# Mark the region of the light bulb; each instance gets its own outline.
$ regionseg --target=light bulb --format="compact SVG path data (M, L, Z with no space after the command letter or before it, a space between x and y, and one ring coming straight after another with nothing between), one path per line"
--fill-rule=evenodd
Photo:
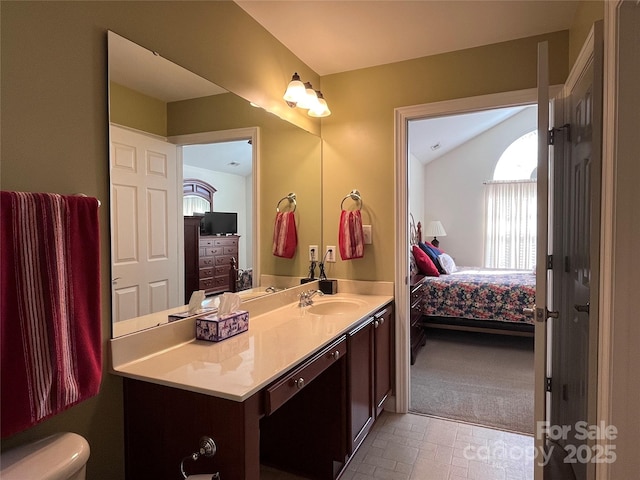
M304 84L300 80L300 78L296 71L292 77L292 79L287 88L283 98L290 106L295 107L299 103L301 99L304 100L306 93L306 89Z

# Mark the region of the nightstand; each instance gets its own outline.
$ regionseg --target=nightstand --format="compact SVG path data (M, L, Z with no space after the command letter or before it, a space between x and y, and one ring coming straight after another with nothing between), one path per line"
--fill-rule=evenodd
M425 275L416 275L411 278L410 297L410 362L412 366L419 351L426 343L426 334L424 329L421 324L422 312L422 307L424 300L424 285Z

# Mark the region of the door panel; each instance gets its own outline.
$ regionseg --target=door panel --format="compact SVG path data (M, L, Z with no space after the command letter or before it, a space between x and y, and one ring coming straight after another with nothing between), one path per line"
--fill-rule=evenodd
M602 35L601 24L596 24L583 60L578 62L571 73L564 92L564 119L569 128L565 130L565 145L562 166L556 170L561 177L561 189L553 213L561 219L555 232L554 245L561 245L559 267L556 271L559 283L558 320L552 322L553 354L551 360L552 383L550 405L550 424L566 433L555 439L553 448L572 455L571 470L560 473L547 468L545 480L572 478L583 480L594 478L595 468L589 457L596 454L590 441L580 438L579 422L589 425L596 424L595 409L597 366L597 319L599 260L601 145L602 126L601 121L602 109Z
M164 141L115 126L111 126L111 167L112 199L111 204L113 303L113 321L116 322L178 306L180 301L178 290L178 244L177 240L179 220L177 206L177 151L175 146Z

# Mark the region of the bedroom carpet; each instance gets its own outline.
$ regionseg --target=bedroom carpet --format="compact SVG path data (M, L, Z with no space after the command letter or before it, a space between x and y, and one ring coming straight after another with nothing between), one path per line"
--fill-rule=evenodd
M429 415L522 433L532 434L534 426L533 408L534 386L534 371L533 338L468 332L428 329L426 344L418 354L415 364L411 366L411 391L410 412Z

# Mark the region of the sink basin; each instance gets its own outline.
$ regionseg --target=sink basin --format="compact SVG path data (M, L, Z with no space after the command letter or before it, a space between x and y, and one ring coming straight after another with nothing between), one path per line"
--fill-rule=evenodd
M351 300L330 300L316 303L308 308L309 313L317 315L335 315L348 313L354 311L363 306L362 302Z

